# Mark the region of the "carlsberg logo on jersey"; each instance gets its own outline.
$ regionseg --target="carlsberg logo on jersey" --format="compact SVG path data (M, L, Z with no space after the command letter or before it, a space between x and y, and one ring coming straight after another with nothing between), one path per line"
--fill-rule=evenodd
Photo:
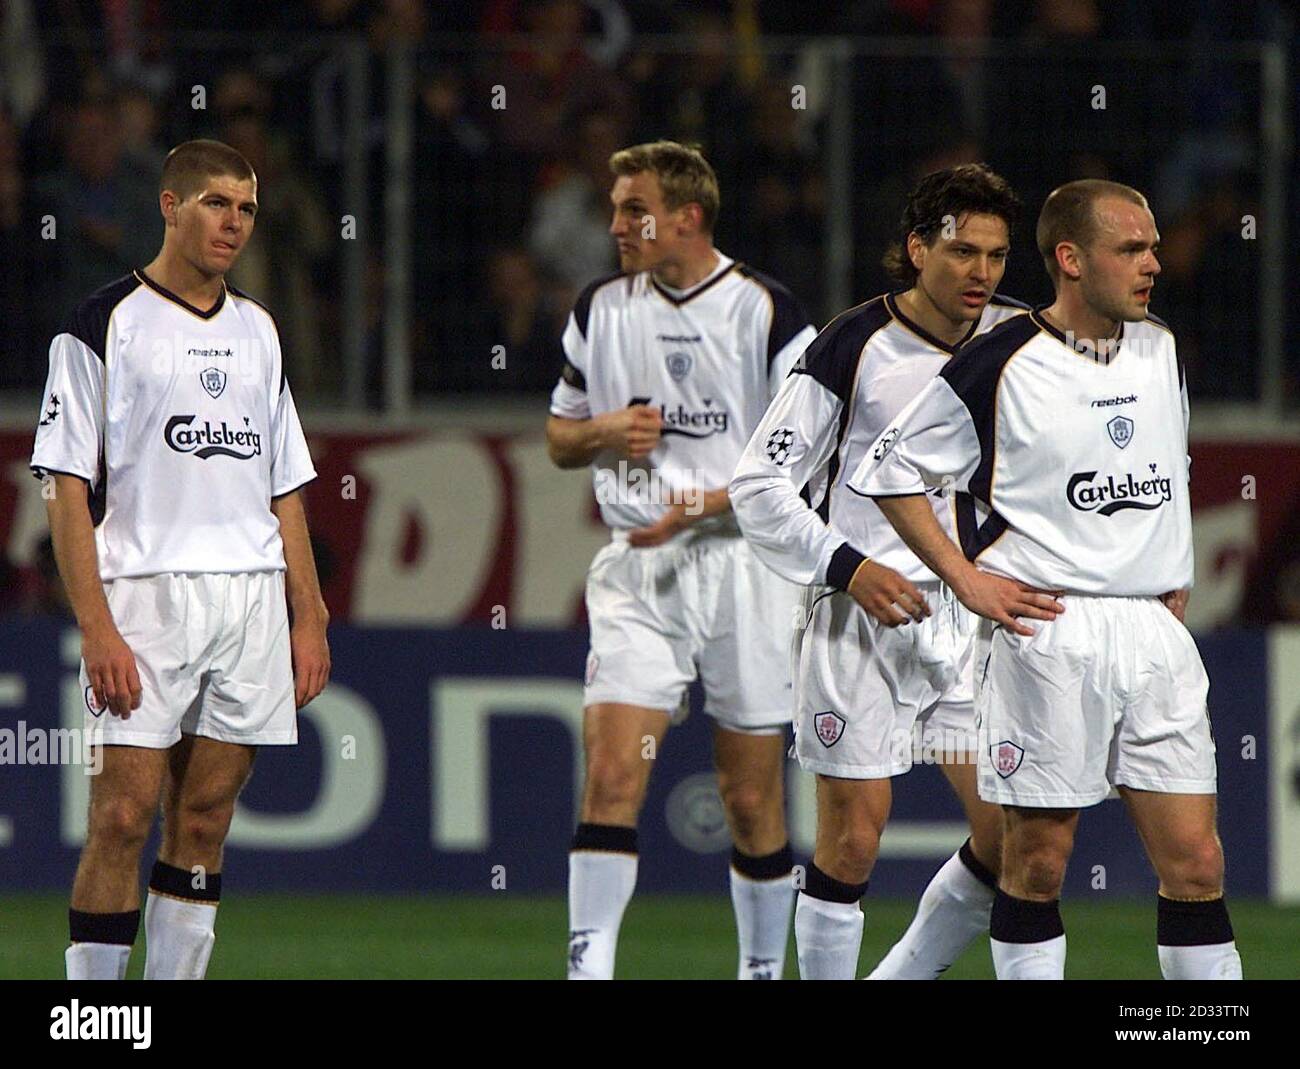
M261 454L261 434L251 429L249 417L242 417L246 429L233 431L224 420L217 426L206 420L197 428L191 427L197 417L191 414L173 416L168 420L164 432L164 438L168 446L177 452L190 453L204 459L214 456L227 456L237 459L245 460Z
M1170 478L1157 475L1157 464L1149 464L1150 477L1129 473L1119 476L1111 475L1100 478L1095 470L1073 474L1067 485L1067 498L1072 506L1078 510L1108 516L1125 509L1154 510L1172 499L1172 482Z
M662 421L661 435L666 436L674 434L692 438L703 438L726 432L729 426L729 413L724 409L713 407L713 398L703 398L704 409L692 411L679 402L672 408L667 402L659 405ZM652 405L651 397L632 398L628 405Z

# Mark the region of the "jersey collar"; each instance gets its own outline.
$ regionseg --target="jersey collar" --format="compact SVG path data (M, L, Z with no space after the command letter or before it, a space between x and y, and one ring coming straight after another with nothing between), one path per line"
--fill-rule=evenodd
M983 310L979 318L973 321L965 336L955 345L944 342L932 334L905 314L897 302L897 292L885 293L885 305L892 317L908 330L918 336L928 344L951 355L957 353L961 347L973 337L983 318Z
M184 310L197 317L206 320L213 318L221 309L224 305L226 296L226 288L224 282L215 302L209 310L204 311L191 304L147 276L142 269L135 269L134 274L142 283L165 299L180 306Z
M680 306L695 298L711 288L739 266L739 261L732 261L727 264L724 260L715 271L713 275L693 288L675 293L670 288L661 285L651 272L650 278L651 284L658 293L672 304Z
M1112 364L1118 355L1120 345L1124 337L1125 322L1121 320L1118 333L1115 338L1107 340L1107 355L1092 354L1073 345L1065 333L1046 320L1042 313L1051 304L1043 304L1033 309L1030 315L1035 324L1043 331L1081 357L1102 365Z

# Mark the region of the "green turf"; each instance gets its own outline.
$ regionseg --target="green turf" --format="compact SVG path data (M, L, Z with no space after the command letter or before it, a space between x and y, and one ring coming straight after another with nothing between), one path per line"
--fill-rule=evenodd
M563 972L567 920L564 898L502 894L490 897L415 897L274 895L234 896L222 905L216 947L209 971L211 978L559 978ZM723 897L640 896L630 905L620 939L618 975L625 978L730 978L735 972L734 928L729 901ZM1066 901L1062 909L1069 939L1068 975L1073 978L1159 978L1154 943L1154 902L1130 901ZM61 895L0 896L0 978L60 978L66 941L66 901ZM1281 909L1263 902L1235 900L1230 907L1247 977L1300 979L1300 908ZM869 970L906 926L915 906L912 902L868 899L860 974ZM978 939L947 974L954 978L992 978L987 941ZM143 931L132 960L131 976L140 976L143 964ZM787 959L787 977L797 975L792 944Z

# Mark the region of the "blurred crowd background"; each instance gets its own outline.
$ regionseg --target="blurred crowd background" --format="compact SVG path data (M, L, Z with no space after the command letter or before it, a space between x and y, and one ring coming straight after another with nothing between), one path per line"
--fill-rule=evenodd
M889 285L879 264L911 184L930 169L981 158L1009 177L1027 202L1003 291L1035 302L1048 298L1046 277L1033 250L1033 221L1046 191L1065 179L1105 175L1147 191L1163 234L1163 273L1152 306L1175 326L1197 397L1247 401L1259 397L1261 241L1242 238L1243 215L1259 216L1266 121L1260 110L1264 62L1251 46L1272 39L1297 59L1289 5L1200 0L1161 5L1125 0L852 0L829 4L741 0L326 0L276 4L257 0L0 0L0 388L40 390L49 338L76 299L152 258L161 238L156 181L166 148L191 136L216 136L245 152L261 177L258 234L231 277L276 312L300 405L345 401L343 216L366 220L366 254L360 271L365 405L381 406L386 295L390 290L387 145L394 107L410 107L408 307L410 389L417 399L484 391L545 392L559 367L558 334L577 290L616 266L607 229L608 154L624 144L666 136L700 143L718 171L724 197L717 246L788 283L818 322ZM360 113L345 102L347 47L364 47L369 75ZM414 49L408 97L394 103L384 69L397 46ZM364 119L365 189L350 186L344 144ZM1295 402L1300 352L1287 351L1285 393ZM1300 270L1296 241L1284 245L1286 279ZM1285 159L1288 208L1295 209L1294 159ZM1292 78L1285 99L1288 124L1298 106ZM506 368L492 367L493 346L505 345Z

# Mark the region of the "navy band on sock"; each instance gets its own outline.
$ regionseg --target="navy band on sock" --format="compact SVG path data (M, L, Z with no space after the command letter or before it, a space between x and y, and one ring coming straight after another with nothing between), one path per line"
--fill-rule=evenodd
M959 848L958 855L960 860L963 864L974 877L991 890L996 890L997 884L997 878L991 871L980 862L973 852L970 837Z
M219 902L221 890L221 873L204 873L200 879L199 874L156 860L148 883L150 891L176 898L213 903Z
M826 901L847 904L857 903L867 891L869 881L865 881L860 884L851 884L840 881L828 875L817 867L814 863L810 862L807 869L806 882L802 892L810 897Z
M770 880L788 876L791 872L793 865L793 852L788 843L775 852L761 856L752 856L744 854L734 847L731 856L731 866L741 875L753 880Z
M990 918L990 938L1001 942L1023 944L1044 942L1065 934L1059 911L1059 899L1043 902L1022 899L1010 895L999 888L995 895Z
M571 850L585 850L627 853L634 855L638 854L637 832L635 828L588 823L579 823L571 845Z
M1206 901L1178 901L1157 895L1157 943L1161 946L1186 946L1217 945L1234 941L1234 936L1224 897Z
M70 941L74 943L93 943L132 946L139 930L140 910L114 913L93 913L69 909L69 923Z

